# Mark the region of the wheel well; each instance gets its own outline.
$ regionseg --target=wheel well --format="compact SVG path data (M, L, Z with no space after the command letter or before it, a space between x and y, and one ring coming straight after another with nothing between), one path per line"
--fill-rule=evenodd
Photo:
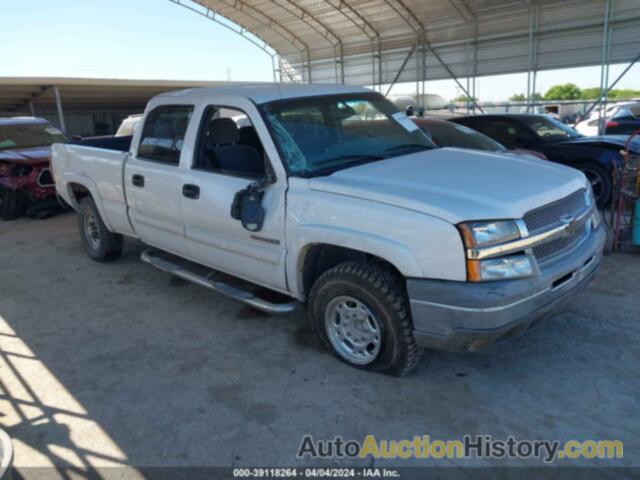
M91 196L90 191L84 186L80 184L76 183L69 183L68 185L71 195L78 204L80 200L85 197Z
M327 244L317 244L308 248L305 254L302 266L302 285L304 294L308 295L313 285L318 277L328 270L341 263L348 261L373 261L380 262L391 269L395 273L402 277L402 275L394 265L387 261L377 256L360 251L344 247Z

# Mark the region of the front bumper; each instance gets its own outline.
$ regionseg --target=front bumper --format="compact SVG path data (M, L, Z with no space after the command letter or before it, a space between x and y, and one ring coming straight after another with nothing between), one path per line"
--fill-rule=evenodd
M419 345L429 348L454 351L473 351L489 346L497 341L519 335L559 310L570 297L587 286L594 276L600 264L606 235L601 226L564 258L542 269L540 275L522 279L475 283L422 279L408 279L407 285L414 327L414 337Z

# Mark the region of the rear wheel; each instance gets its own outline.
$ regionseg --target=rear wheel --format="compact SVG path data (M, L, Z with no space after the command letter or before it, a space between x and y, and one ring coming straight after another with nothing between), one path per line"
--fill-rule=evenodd
M309 320L312 328L324 346L342 361L354 367L402 376L408 373L417 366L422 352L413 338L413 329L403 280L390 269L378 263L350 261L337 265L320 276L314 284L309 297Z
M598 208L604 208L610 203L612 194L612 179L610 173L604 168L598 165L589 163L576 165L576 168L584 173L591 185L596 201Z
M82 242L88 255L94 260L101 262L106 262L114 260L121 256L123 245L123 239L122 235L114 234L107 229L93 200L91 197L85 197L80 201L79 210L79 224Z
M0 188L0 218L3 220L13 220L19 218L24 214L26 207L26 201L23 192L4 188Z

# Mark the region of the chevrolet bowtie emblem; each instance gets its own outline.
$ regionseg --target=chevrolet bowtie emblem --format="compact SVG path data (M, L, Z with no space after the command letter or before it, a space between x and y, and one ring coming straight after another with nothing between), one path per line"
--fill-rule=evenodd
M573 215L564 215L560 217L560 221L566 226L565 235L569 236L575 234L578 229L578 223Z

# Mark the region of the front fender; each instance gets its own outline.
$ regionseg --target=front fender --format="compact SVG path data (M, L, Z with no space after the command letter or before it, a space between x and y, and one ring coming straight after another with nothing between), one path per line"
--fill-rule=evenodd
M332 245L347 248L376 256L390 263L406 277L423 277L424 273L421 268L418 261L409 248L401 243L392 239L354 229L336 226L317 224L308 224L304 225L297 225L294 230L293 241L291 245L292 251L298 253L287 256L287 278L296 279L295 284L290 286L294 295L299 298L304 295L302 273L306 251L315 245L320 244Z

